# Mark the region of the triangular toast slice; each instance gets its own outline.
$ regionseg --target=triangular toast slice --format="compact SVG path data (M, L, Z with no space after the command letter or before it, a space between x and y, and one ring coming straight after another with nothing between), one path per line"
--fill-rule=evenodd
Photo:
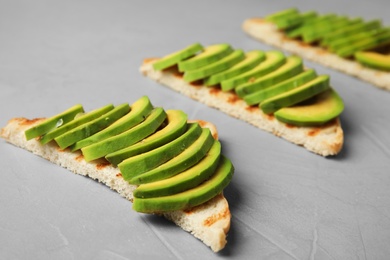
M34 119L30 120L25 118L14 118L9 121L7 125L1 129L0 136L10 143L33 153L73 172L80 175L87 176L106 185L111 189L117 192L123 197L131 201L133 200L133 190L137 187L124 180L118 168L110 164L106 161L97 161L86 162L79 151L74 152L70 152L69 149L62 150L53 142L43 145L36 139L27 141L25 135L25 130L43 121L45 118ZM166 218L172 221L184 230L189 232L208 246L214 251L217 252L223 249L227 242L226 237L230 227L231 217L228 202L222 193L207 202L187 210L181 210L168 212L161 214ZM214 138L218 138L216 126L208 122L198 121L202 127L208 127L211 131Z
M201 84L190 83L183 80L183 74L178 72L177 67L173 67L162 70L154 70L153 63L160 59L156 58L145 59L140 68L140 72L145 76L186 96L212 107L220 110L231 116L249 123L261 129L269 132L277 136L285 139L293 143L304 147L311 152L324 156L329 156L338 154L342 148L344 140L344 136L340 121L338 117L323 125L319 126L296 126L278 121L275 116L263 113L258 107L249 106L233 92L223 92L220 88L208 87Z
M306 44L301 41L295 39L289 38L272 23L265 20L265 19L258 17L246 19L242 25L242 30L255 39L262 42L300 56L307 59L358 78L372 84L377 87L387 90L390 90L390 73L387 71L383 71L367 67L352 59L343 58L335 54L328 51L320 46L317 46Z

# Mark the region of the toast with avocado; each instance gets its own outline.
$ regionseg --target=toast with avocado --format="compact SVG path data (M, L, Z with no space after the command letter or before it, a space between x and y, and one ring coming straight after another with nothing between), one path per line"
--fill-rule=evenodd
M134 210L142 213L162 215L193 235L216 252L222 250L227 242L226 237L230 227L231 215L228 203L222 192L230 182L234 172L234 168L230 160L222 154L216 126L211 123L200 120L189 120L182 110L165 110L160 107L154 107L146 95L130 105L126 103L115 106L111 104L86 112L82 105L78 104L51 117L34 119L18 118L11 119L6 126L2 128L0 134L7 142L29 151L77 174L89 177L108 186L130 201Z
M204 46L199 43L195 43L160 58L145 59L140 68L142 74L172 89L209 106L220 110L229 115L247 122L257 127L305 148L310 151L323 156L337 155L343 147L344 138L339 116L345 107L343 101L334 88L330 84L329 75L317 75L316 71L305 67L301 58L294 56L288 56L277 50L264 51L258 50L244 51L240 49L236 49L225 43Z
M379 19L365 20L359 17L349 17L331 13L325 14L320 14L315 11L310 11L302 12L296 8L290 8L273 13L261 18L257 17L246 19L243 23L242 28L248 35L260 41L310 60L317 62L323 65L356 77L382 89L390 90L390 28L383 25Z

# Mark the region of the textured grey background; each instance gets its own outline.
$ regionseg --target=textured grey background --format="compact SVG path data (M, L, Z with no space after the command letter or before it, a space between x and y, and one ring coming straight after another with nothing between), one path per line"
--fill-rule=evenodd
M219 258L242 259L388 259L390 252L390 134L390 93L340 73L306 61L305 64L331 76L331 83L344 99L346 108L341 118L345 134L345 147L336 158L323 158L165 88L139 74L138 68L144 58L163 55L198 41L205 45L214 43L227 42L238 48L267 50L272 48L259 43L246 36L241 30L243 19L260 16L292 6L305 10L314 9L322 13L332 12L371 19L380 18L389 26L389 0L351 1L280 1L226 1L222 0L180 1L135 1L113 0L26 1L1 0L0 5L0 125L4 126L11 117L25 116L30 118L50 116L80 102L89 110L110 103L133 102L144 94L148 95L155 106L185 110L192 119L210 120L218 126L225 155L232 159L236 169L234 179L225 192L233 215L227 246L221 253L215 254L194 237L161 218L136 213L131 208L131 204L114 192L90 179L77 176L27 152L0 141L0 259L215 259Z

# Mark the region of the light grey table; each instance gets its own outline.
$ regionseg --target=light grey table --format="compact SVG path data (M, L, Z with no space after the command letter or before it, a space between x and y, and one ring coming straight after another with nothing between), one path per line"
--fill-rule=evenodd
M113 0L26 1L1 0L0 6L0 126L4 126L11 117L25 116L30 118L50 116L77 103L82 103L88 110L110 103L132 102L144 95L148 95L155 106L185 110L192 119L212 120L218 127L225 155L232 159L236 169L234 179L225 192L233 215L226 248L220 254L215 254L201 242L164 219L134 212L130 203L111 190L87 178L81 177L0 140L0 259L214 259L218 258L241 259L390 259L390 93L333 70L305 61L306 65L314 68L320 73L330 74L332 84L344 99L346 108L341 118L345 134L345 147L336 158L323 158L165 88L141 75L137 70L144 58L163 55L195 42L205 44L227 42L236 48L269 50L273 48L254 41L241 31L241 24L246 18L263 15L292 6L307 10L314 9L322 13L331 12L370 19L381 18L385 24L390 25L389 11L390 3L386 0L354 1L222 1L135 1Z

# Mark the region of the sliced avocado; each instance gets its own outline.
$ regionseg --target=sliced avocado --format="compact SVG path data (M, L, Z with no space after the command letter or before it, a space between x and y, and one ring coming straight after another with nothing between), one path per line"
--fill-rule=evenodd
M201 53L195 56L185 60L183 60L178 63L178 68L180 72L184 72L190 70L194 70L211 63L217 61L222 58L234 51L233 50L232 47L228 44L216 44L205 47Z
M71 121L75 118L77 114L85 112L82 106L83 105L77 104L66 110L62 112L47 119L43 122L26 130L25 132L25 136L27 140L31 140L32 139L43 135L52 130L61 126L62 125L67 123Z
M303 22L300 14L296 8L290 8L272 14L265 17L265 20L274 23L278 28L279 29L286 29L297 26Z
M279 19L281 20L292 15L299 13L298 9L296 8L288 8L283 10L275 12L264 17L266 21L274 22L274 21Z
M256 50L246 52L244 60L241 61L230 68L219 73L215 74L212 75L204 80L204 85L209 86L215 85L220 83L221 81L226 80L243 73L253 68L265 59L265 53L264 51Z
M278 83L282 81L298 74L303 71L303 63L301 58L296 56L291 56L286 59L286 63L284 64L274 71L256 79L255 81L240 85L240 86L235 89L237 95L242 98L247 95L266 88Z
M373 52L368 52L370 51L365 52L361 51L363 52L358 52L354 55L356 60L360 62L360 63L369 67L377 69L390 71L390 55L387 55L379 53Z
M144 199L140 198L134 198L133 205L133 209L139 212L151 213L171 211L190 208L204 203L222 192L232 179L234 170L233 166L230 160L225 157L221 156L219 165L211 178L196 187L174 195L152 198L148 198Z
M114 122L106 128L88 137L77 142L70 146L71 151L75 151L91 144L99 142L105 139L121 133L133 127L145 119L150 112L152 111L153 107L148 97L144 96L132 104L130 112L125 115L121 118Z
M371 37L372 33L372 31L368 32L364 32L366 31L362 32L356 33L350 36L346 36L342 38L335 40L329 43L327 47L329 51L335 52L338 50L345 48L349 48L350 46L355 44L358 42L364 41L366 39Z
M245 58L244 52L241 50L234 50L234 51L217 61L213 62L209 64L196 69L192 70L185 71L183 78L186 82L191 82L205 78L219 72L224 71L241 61Z
M186 132L174 140L164 145L150 151L129 158L125 160L118 164L118 166L124 179L128 181L140 174L144 173L153 169L166 162L181 153L186 149L199 137L202 132L202 128L200 127L198 123L191 123L188 127Z
M290 90L306 83L314 79L317 75L314 69L309 69L297 75L283 81L277 84L264 89L245 96L244 99L247 104L258 104L267 99L272 97Z
M114 122L129 112L130 108L129 104L125 103L117 106L113 109L109 111L101 116L89 122L83 124L77 127L72 129L61 135L56 137L54 139L61 149L64 149L77 142L92 135L97 132L107 127Z
M189 147L179 154L170 160L155 168L139 175L129 180L129 183L138 185L152 182L157 181L171 177L191 167L200 161L207 153L214 142L214 139L211 134L209 128L203 128L201 134L196 141L192 143Z
M349 57L353 56L355 52L367 50L379 47L383 45L386 45L390 43L390 28L383 28L380 30L378 30L372 33L372 35L366 38L355 43L340 49L336 50L336 54L342 57Z
M115 107L111 104L99 108L91 111L87 113L81 114L79 115L81 116L76 116L75 119L61 126L50 131L44 135L42 137L40 140L41 144L45 144L49 142L55 138L55 137L59 136L76 127L95 119L106 113L114 108Z
M305 25L312 23L316 18L317 20L318 16L317 12L313 11L310 11L303 13L300 15L301 23L298 25L291 28L287 28L285 31L286 35L291 38L295 38L301 36L302 34L303 29L301 29L305 27Z
M315 96L308 100L294 106L282 108L275 112L274 114L277 119L283 122L288 123L295 125L302 126L306 126L321 125L335 118L340 115L344 108L344 104L342 100L338 94L331 88Z
M350 25L351 24L351 20L346 17L338 17L334 19L333 19L327 23L323 24L319 27L315 28L312 29L314 30L304 32L302 36L303 36L303 41L307 43L311 43L316 42L320 40L326 35L330 32L332 32L340 28L342 28Z
M331 43L340 39L344 39L354 35L358 33L370 31L375 30L381 27L381 21L379 20L371 20L373 21L365 22L363 21L347 27L341 28L324 36L322 40L321 41L321 45L324 46L329 46Z
M293 34L293 37L299 37L303 38L304 33L315 31L316 28L321 28L321 26L328 23L333 19L337 17L335 14L327 14L325 15L315 15L306 22L296 27L290 31L290 34Z
M126 131L119 134L82 148L81 150L85 160L90 161L103 157L110 153L117 151L135 143L141 140L155 132L159 128L166 118L166 114L164 109L158 107L153 109L146 119L132 128Z
M260 104L260 108L261 108L263 112L267 114L272 113L280 109L280 108L287 107L291 106L308 99L328 89L329 87L329 75L322 75L317 77L313 80L305 84L286 92L265 100Z
M156 70L162 70L170 67L177 64L177 63L190 57L203 50L203 46L202 45L198 43L193 43L195 44L190 45L183 49L170 54L163 57L159 60L153 63L153 68Z
M221 89L224 91L228 91L233 89L242 84L253 80L257 78L267 74L284 64L286 59L284 54L281 51L274 50L266 52L265 56L265 60L263 61L252 69L242 74L236 76L227 80L223 80L221 83Z
M187 114L180 110L166 110L167 120L166 125L162 129L157 131L151 135L140 141L130 146L117 151L106 155L105 158L112 164L116 166L125 159L151 150L169 142L181 135L186 130L187 126Z
M133 191L134 197L141 198L145 198L165 196L174 194L179 193L197 186L212 176L219 162L221 151L221 145L219 141L215 140L212 146L206 155L198 163L184 171L170 178L145 184L142 184Z

